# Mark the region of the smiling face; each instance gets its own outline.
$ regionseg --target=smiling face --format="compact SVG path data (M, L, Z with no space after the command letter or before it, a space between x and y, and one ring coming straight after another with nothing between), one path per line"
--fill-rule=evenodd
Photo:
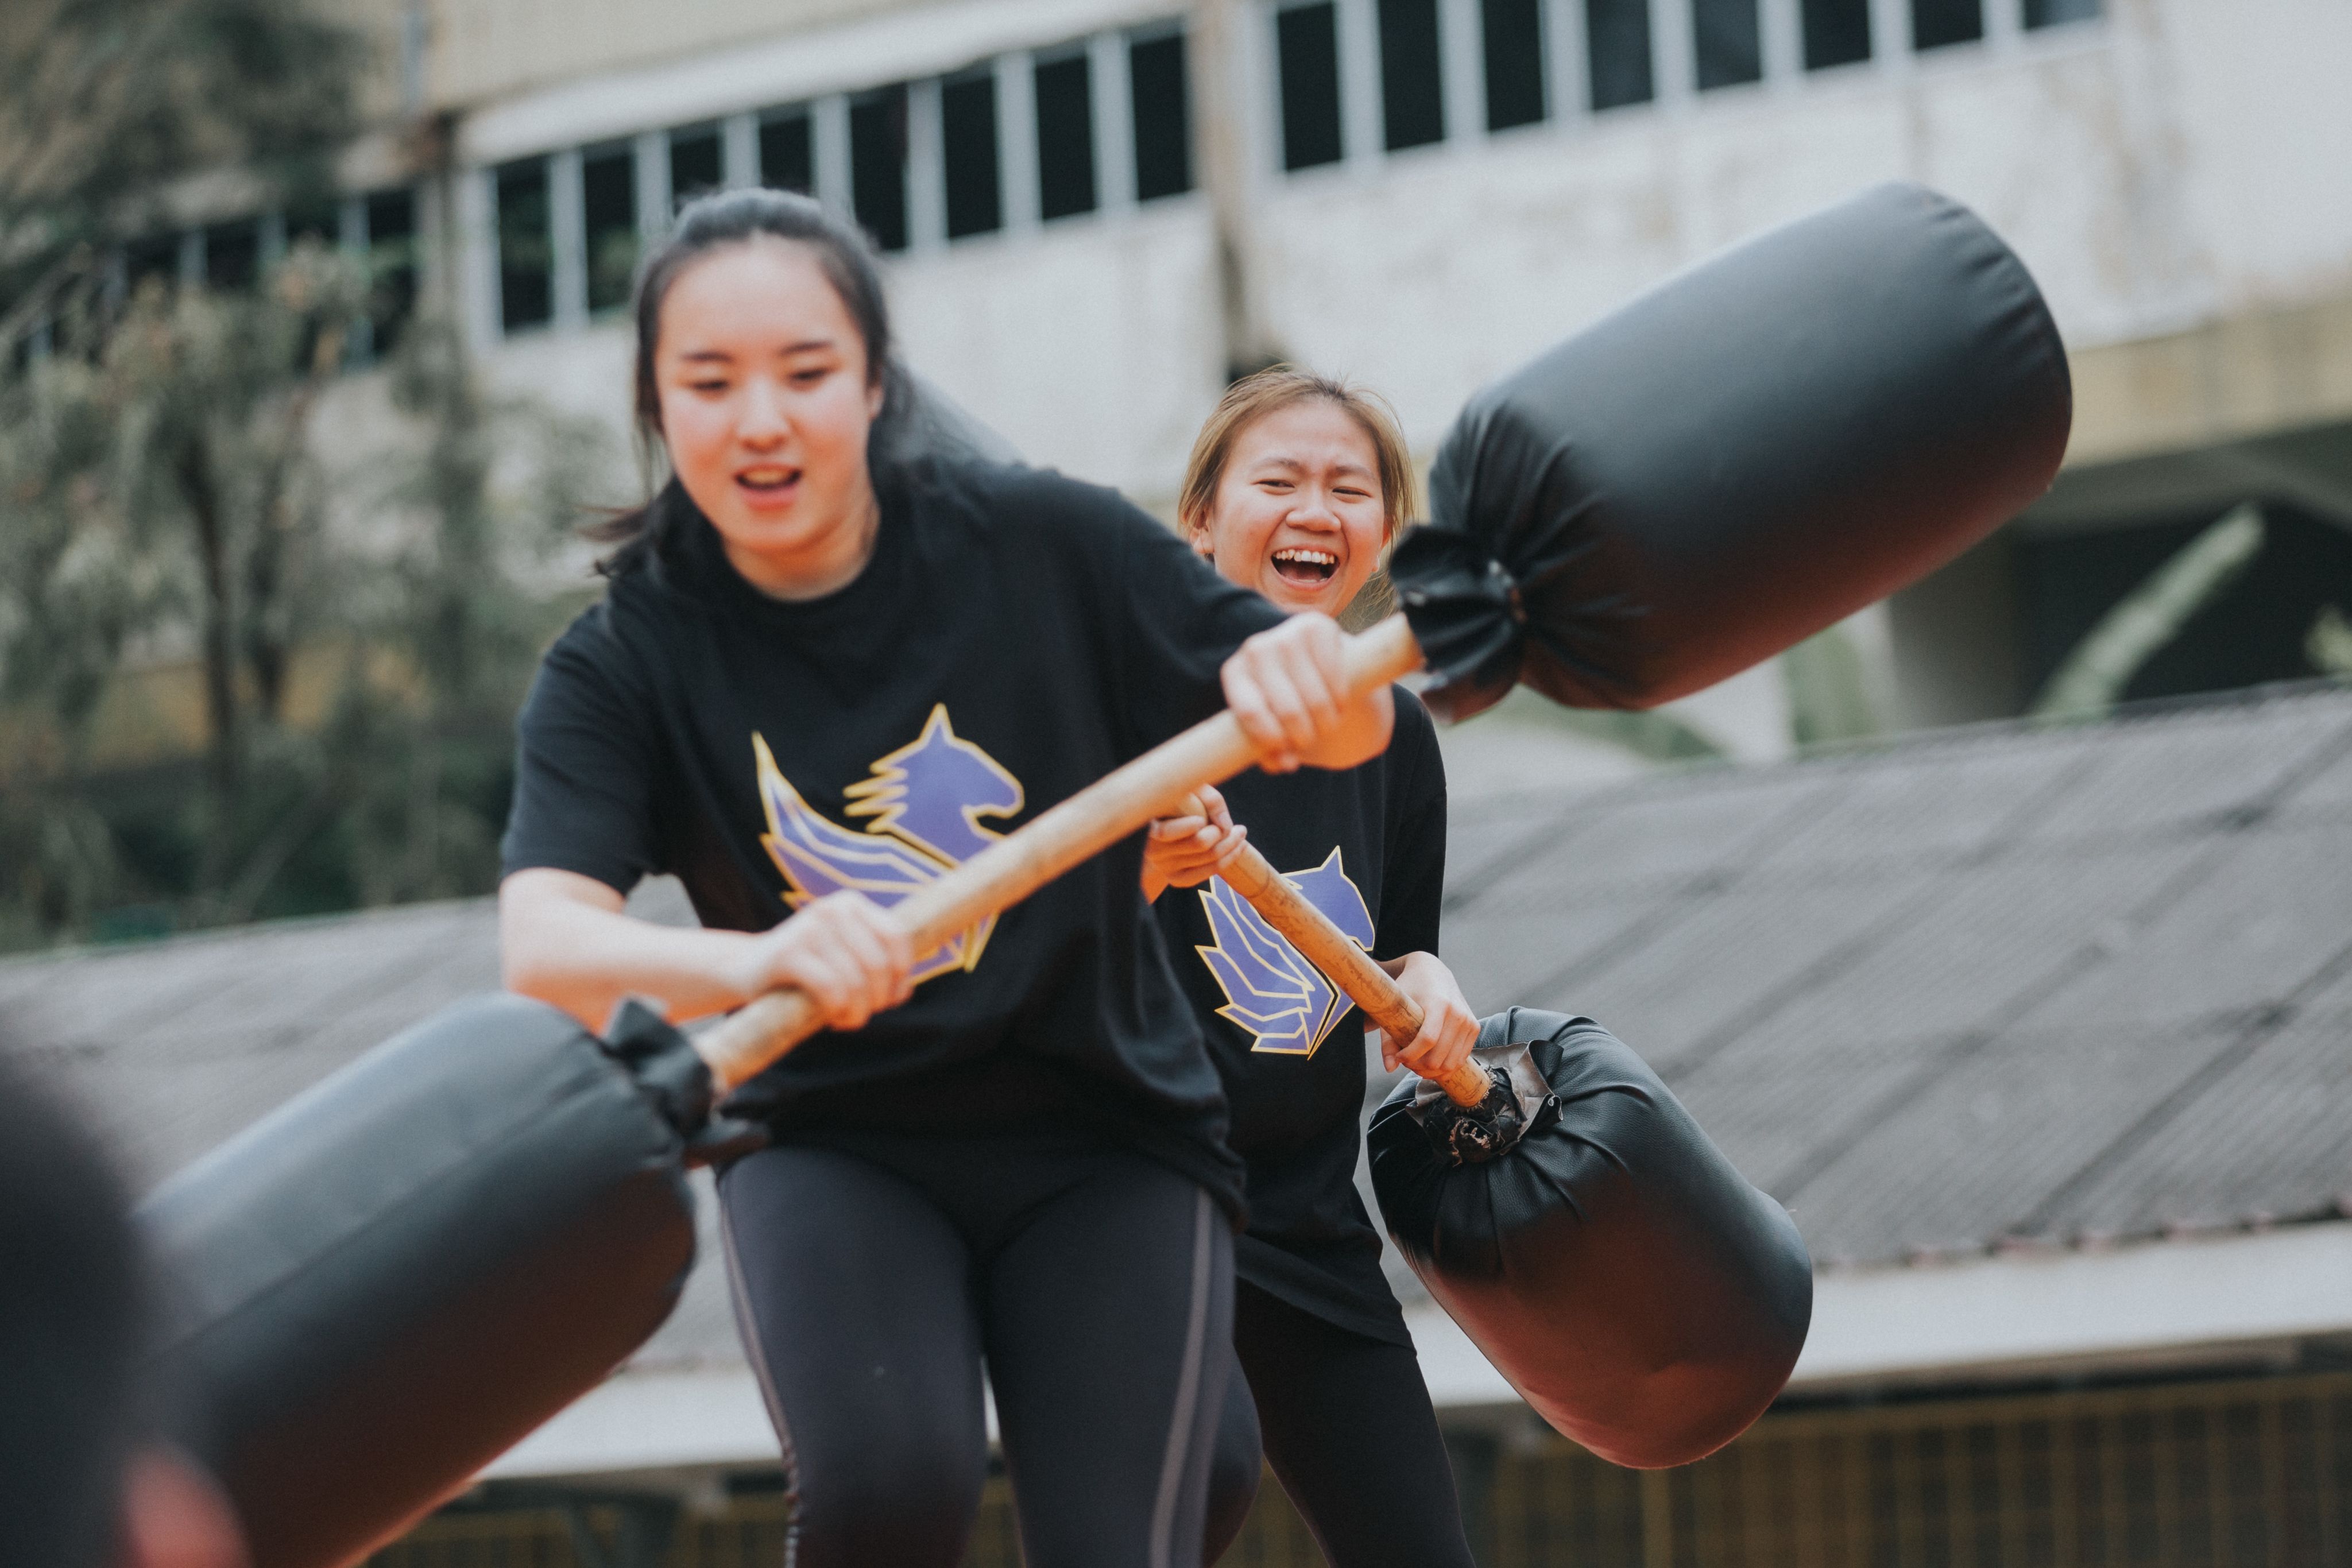
M1370 433L1347 411L1320 397L1290 402L1255 419L1235 435L1205 517L1192 533L1192 546L1229 580L1255 590L1286 612L1314 611L1337 617L1375 570L1385 541L1386 522L1376 449Z
M654 365L662 434L680 483L717 529L731 564L754 586L778 599L807 599L835 591L855 579L871 555L878 517L866 463L866 436L883 400L856 324L809 246L762 237L718 248L677 275L662 300Z

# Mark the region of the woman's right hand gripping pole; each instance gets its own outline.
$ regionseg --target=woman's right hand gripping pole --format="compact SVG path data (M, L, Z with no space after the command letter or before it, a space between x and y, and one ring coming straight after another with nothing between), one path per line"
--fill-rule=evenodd
M874 1014L902 1004L912 995L911 969L914 956L909 937L887 912L855 890L835 893L804 905L757 939L750 954L744 990L747 998L788 987L801 990L817 1004L826 1028L845 1031L862 1028Z
M1346 685L1346 637L1329 618L1308 611L1248 639L1222 668L1222 683L1228 706L1267 772L1286 773L1303 765L1333 769L1352 768L1386 751L1394 716L1391 688L1384 683L1360 695L1350 695Z

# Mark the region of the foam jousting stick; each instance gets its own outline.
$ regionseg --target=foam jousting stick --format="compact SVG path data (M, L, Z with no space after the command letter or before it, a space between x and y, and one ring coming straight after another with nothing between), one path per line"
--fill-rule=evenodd
M1396 1051L1411 1047L1424 1022L1421 1009L1391 976L1250 844L1245 843L1217 873L1245 898L1264 919L1363 1010ZM1467 1061L1451 1072L1431 1078L1455 1105L1468 1111L1477 1111L1498 1089L1493 1077Z
M1515 680L1580 706L1644 707L1705 686L1792 644L1952 559L2045 489L2064 447L2070 403L2063 350L2026 269L1971 213L1917 186L1887 186L1759 237L1669 281L1474 397L1444 443L1431 478L1432 523L1408 536L1391 564L1404 612L1353 641L1348 679L1359 691L1426 666L1431 706L1457 718L1496 701ZM221 1479L250 1536L256 1568L320 1568L356 1561L465 1485L475 1472L624 1361L668 1314L694 1248L683 1165L724 1138L710 1104L814 1029L806 1000L777 992L693 1042L641 1009L600 1040L555 1009L509 997L461 1005L382 1046L172 1178L141 1210L175 1295L158 1355L186 1397L177 1431ZM1581 1402L1617 1357L1706 1360L1681 1312L1651 1337L1559 1347L1581 1322L1554 1301L1512 1293L1513 1245L1560 1235L1545 1209L1506 1236L1472 1209L1465 1172L1492 1196L1555 1141L1530 1132L1501 1159L1428 1171L1422 1225L1381 1201L1408 1255L1498 1366L1557 1424L1622 1434L1674 1406L1647 1379L1619 1377L1610 1419L1578 1427ZM1253 760L1236 723L1223 715L1138 758L894 906L921 950L986 916ZM1719 1303L1802 1267L1754 1205L1732 1205L1688 1233ZM1782 1326L1736 1343L1737 1388L1669 1440L1635 1432L1618 1451L1637 1463L1725 1437L1794 1358ZM1547 1091L1563 1103L1579 1092L1571 1072Z
M1667 282L1472 398L1444 443L1430 476L1432 522L1405 535L1390 565L1402 611L1351 640L1346 681L1359 694L1426 666L1432 708L1456 720L1492 705L1518 680L1571 706L1646 708L1703 688L1776 654L1948 562L2048 489L2071 426L2071 388L2062 344L2030 275L2005 245L1969 210L1921 187L1895 183L1762 235ZM1237 721L1221 714L1115 771L893 907L924 952L1170 810L1187 791L1238 774L1254 760ZM786 990L754 1001L701 1042L715 1076L729 1086L747 1079L817 1029L808 1000Z

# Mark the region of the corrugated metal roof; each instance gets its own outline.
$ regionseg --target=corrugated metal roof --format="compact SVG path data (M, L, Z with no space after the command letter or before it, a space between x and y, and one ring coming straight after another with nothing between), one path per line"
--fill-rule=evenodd
M1511 845L1506 869L1464 870L1451 889L1445 944L1482 1011L1517 1001L1593 1015L1652 1059L1745 1171L1790 1206L1821 1259L1853 1262L2335 1215L2352 1170L2352 696L2315 691L2060 730L2003 728L1937 737L1869 755L1617 787Z
M1528 1004L1592 1014L1654 1061L1745 1171L1790 1206L1821 1260L1834 1264L2284 1222L2352 1211L2352 693L2287 694L2064 730L2000 728L1932 736L1867 754L1468 798L1454 814L1445 948L1475 1006ZM497 983L495 912L473 901L0 963L0 1010L77 1088L145 1185L407 1023ZM735 1358L737 1354L712 1245L683 1305L640 1364ZM675 890L652 888L638 906L680 918Z

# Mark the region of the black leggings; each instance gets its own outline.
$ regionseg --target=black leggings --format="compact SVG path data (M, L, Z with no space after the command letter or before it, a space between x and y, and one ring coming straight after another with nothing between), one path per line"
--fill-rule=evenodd
M794 1509L784 1558L789 1568L953 1568L961 1561L987 1470L981 1366L987 1365L1029 1568L1187 1568L1199 1560L1207 1472L1229 1360L1232 1242L1227 1219L1202 1187L1169 1167L1123 1150L1055 1148L1011 1139L922 1138L855 1154L803 1145L774 1146L736 1162L720 1178L721 1209L738 1322L782 1444Z
M1339 1327L1244 1282L1236 1291L1234 1344L1246 1380L1230 1379L1216 1439L1204 1563L1214 1563L1238 1534L1258 1485L1260 1448L1318 1543L1330 1568L1475 1568L1463 1530L1452 1470L1414 1352Z

